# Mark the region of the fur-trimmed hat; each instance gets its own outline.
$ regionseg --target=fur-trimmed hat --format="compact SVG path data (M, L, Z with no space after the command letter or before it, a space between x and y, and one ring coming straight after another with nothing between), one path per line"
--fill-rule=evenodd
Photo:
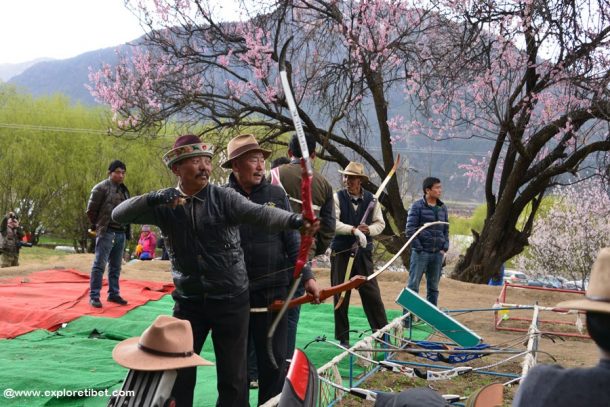
M174 144L172 149L162 156L163 162L171 169L172 165L186 158L198 156L205 156L212 157L214 146L206 143L202 143L198 136L192 135L183 135L178 137Z
M562 308L604 313L610 313L610 247L601 249L593 266L590 277L590 281L583 299L564 301L557 304L557 307Z
M194 352L192 328L188 321L160 314L151 325L145 330L140 337L129 338L116 345L112 353L112 357L119 365L131 369L145 371L153 371L170 370L196 366L210 366L214 364L202 358Z
M227 148L227 160L221 164L221 168L231 169L231 160L232 160L250 151L260 151L265 159L269 157L271 153L271 151L261 148L253 134L244 134L235 137L229 141Z

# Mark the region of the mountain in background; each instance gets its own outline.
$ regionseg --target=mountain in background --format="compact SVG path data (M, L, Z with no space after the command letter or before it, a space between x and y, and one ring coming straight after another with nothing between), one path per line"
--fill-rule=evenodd
M490 143L481 139L459 140L451 140L435 142L425 137L411 137L394 145L395 153L400 153L410 169L408 185L402 185L411 199L420 195L421 181L427 176L436 176L443 181L446 198L450 200L481 201L483 196L480 185L468 185L467 179L463 177L463 171L458 169L458 164L467 162L470 157L479 157L490 149ZM37 96L44 96L59 93L65 95L73 102L91 106L98 105L85 86L88 82L89 67L99 69L104 62L114 66L118 61L117 51L121 54L129 53L131 45L124 45L91 51L65 60L49 60L35 63L12 78L7 82L15 85L22 91ZM388 95L391 107L390 116L396 114L401 107L404 96L399 90ZM381 153L377 140L373 140L370 147L372 154L380 158ZM128 44L137 43L140 39L136 39ZM375 121L371 115L370 120ZM303 107L308 110L308 106Z
M101 49L84 53L72 58L61 60L54 60L39 62L31 66L9 80L8 83L13 84L22 90L35 96L42 96L62 93L74 102L78 102L87 105L95 105L96 102L85 86L89 81L88 77L89 67L100 68L103 62L114 66L118 61L117 50L124 51L127 45Z
M0 64L0 81L6 82L15 76L20 74L32 66L36 64L44 61L48 61L53 60L50 58L40 58L30 61L18 63L10 63Z

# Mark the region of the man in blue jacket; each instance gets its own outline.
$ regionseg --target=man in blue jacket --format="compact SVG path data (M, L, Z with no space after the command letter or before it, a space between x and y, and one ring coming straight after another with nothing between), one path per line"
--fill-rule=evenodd
M422 275L426 273L427 289L427 300L437 306L439 292L438 288L443 260L449 246L449 225L442 224L432 226L424 230L413 240L411 253L409 273L408 287L418 293ZM414 202L409 209L406 227L406 239L410 238L426 222L440 221L448 222L448 214L446 206L440 199L442 192L441 180L434 177L427 177L423 182L424 197Z

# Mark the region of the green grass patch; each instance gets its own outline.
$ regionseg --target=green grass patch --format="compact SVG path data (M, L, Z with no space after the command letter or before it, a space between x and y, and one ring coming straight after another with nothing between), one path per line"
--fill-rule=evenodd
M39 243L42 244L48 244L61 245L72 246L73 244L73 239L61 238L53 236L49 236L43 235L39 237Z
M48 259L52 257L58 257L62 258L70 253L65 252L61 251L37 246L34 246L30 248L25 247L21 249L20 254L20 260L43 261Z

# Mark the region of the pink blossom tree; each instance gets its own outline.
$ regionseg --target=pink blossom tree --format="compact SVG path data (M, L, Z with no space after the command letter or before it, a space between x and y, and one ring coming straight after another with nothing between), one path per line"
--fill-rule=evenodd
M564 277L570 280L585 281L588 277L599 250L610 245L610 199L607 193L608 185L597 178L587 180L580 184L561 187L553 194L554 201L550 209L534 222L533 232L529 240L530 244L526 254L518 255L517 262L519 268L535 275L549 274Z
M295 36L288 54L288 69L305 129L325 148L318 156L343 166L353 159L364 162L381 179L393 164L393 141L419 134L436 140L479 137L489 140L492 146L489 158L469 162L464 169L474 177L484 180L488 213L484 227L456 269L459 279L486 283L504 261L521 252L526 244L543 194L565 174L595 165L591 157L610 149L607 126L610 115L608 83L610 79L608 44L610 33L608 1L510 1L499 3L446 0L305 0L258 2L253 10L243 3L239 22L219 22L210 2L191 0L143 0L127 2L149 30L139 51L114 68L107 67L91 72L92 94L111 106L118 124L127 131L160 127L168 118L206 124L204 132L254 125L266 133L262 142L271 142L294 129L278 79L278 54L288 37ZM391 252L403 244L406 214L397 179L391 181L381 199L386 215L392 218L385 233L394 237L385 241ZM372 138L381 148L381 158L374 157L369 148ZM398 102L388 96L397 90L405 93L406 99ZM527 210L526 222L519 226L517 222Z
M610 4L607 0L566 2L561 0L541 1L508 1L503 2L442 1L438 4L447 20L463 29L437 32L435 41L429 41L418 75L410 78L407 84L407 93L418 97L421 110L427 113L427 121L404 122L402 130L410 134L432 135L437 138L471 137L488 139L493 147L485 160L472 160L462 166L467 176L484 182L487 216L481 233L473 232L474 241L456 267L455 274L460 280L483 283L498 272L502 263L520 253L527 244L540 203L547 189L575 174L587 174L606 164L610 145L608 126L610 119Z
M219 22L210 3L202 1L156 1L133 1L128 3L149 31L137 53L123 56L120 64L114 68L107 66L90 71L91 92L98 100L110 105L119 126L128 132L159 127L168 119L205 123L204 133L217 133L220 129L256 126L264 135L261 142L277 142L279 136L293 130L292 120L279 82L278 61L280 50L290 36L294 37L287 55L287 68L305 131L314 136L324 149L317 156L345 167L352 159L364 162L377 180L382 179L392 166L395 158L389 110L388 92L395 89L400 93L416 62L425 33L444 23L421 1L386 0L346 1L281 1L256 4L255 11L242 4L240 22ZM405 242L401 233L406 223L406 210L402 201L397 178L393 178L380 199L397 230L387 227L385 243L392 252ZM371 154L370 145L381 146L381 157ZM375 191L378 186L369 182L365 188Z

